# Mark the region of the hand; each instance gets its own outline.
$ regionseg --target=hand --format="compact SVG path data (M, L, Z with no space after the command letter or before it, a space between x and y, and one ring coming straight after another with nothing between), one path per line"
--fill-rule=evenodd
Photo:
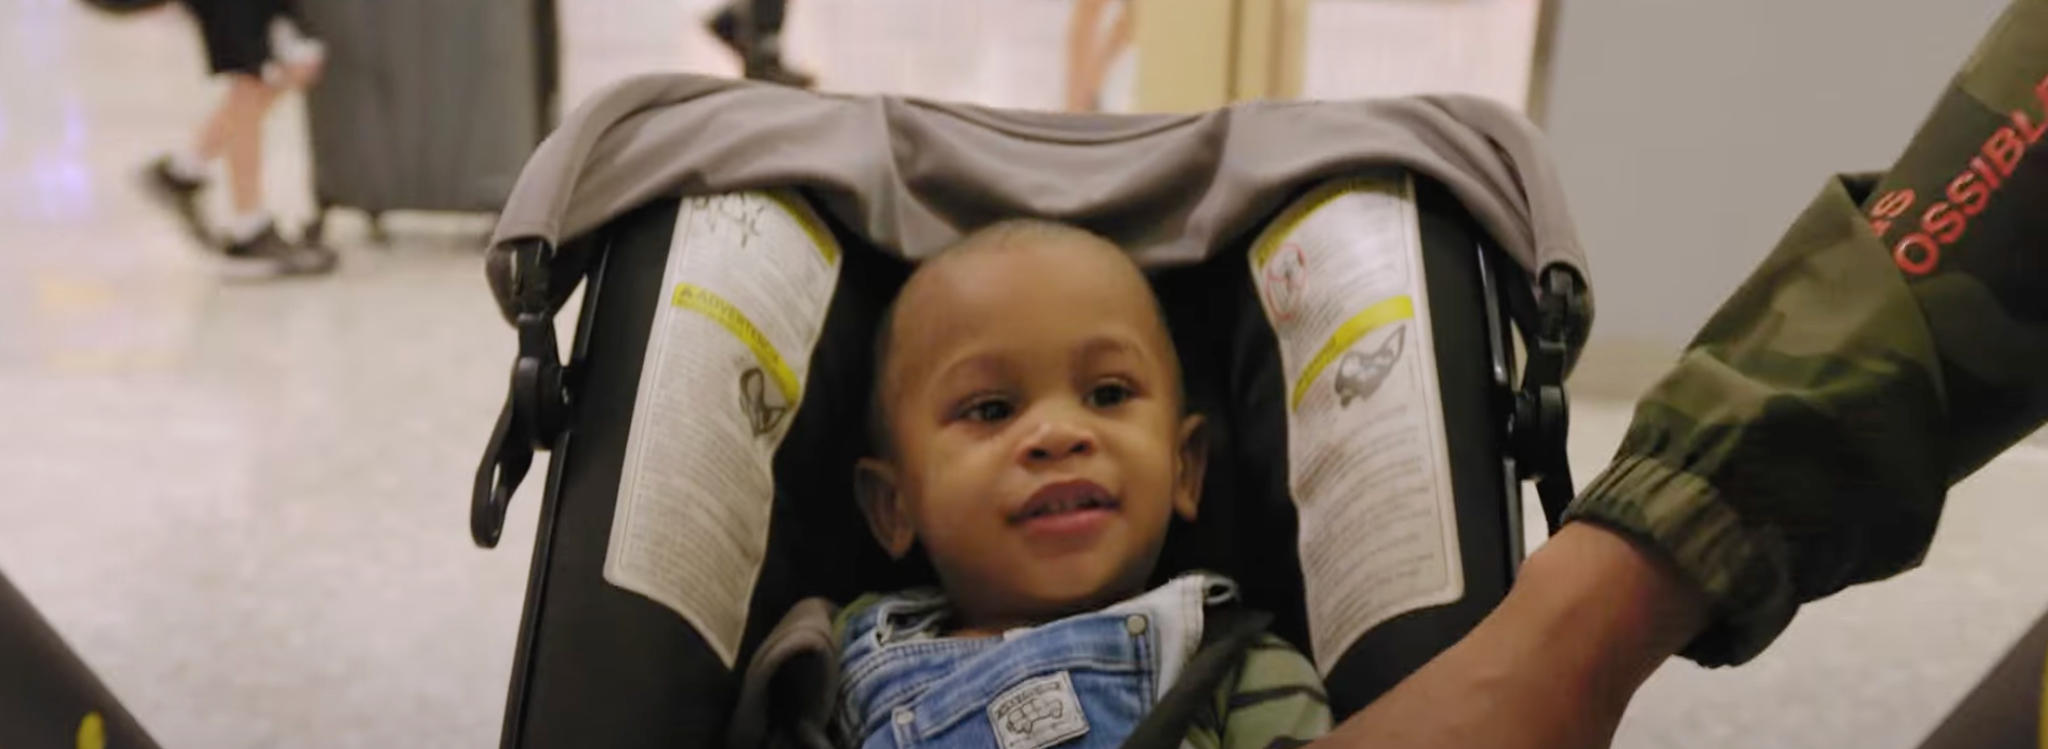
M1464 638L1311 747L1318 749L1370 748L1375 749L1557 749L1607 746L1630 697L1655 668L1689 641L1705 623L1706 596L1660 556L1601 526L1575 522L1562 530L1525 563L1520 578L1501 605Z

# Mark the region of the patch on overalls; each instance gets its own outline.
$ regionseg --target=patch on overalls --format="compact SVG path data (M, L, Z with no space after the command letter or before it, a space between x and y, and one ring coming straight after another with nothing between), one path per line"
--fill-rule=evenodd
M1025 681L997 696L987 709L993 732L1001 749L1042 749L1085 734L1090 730L1067 671L1062 671Z

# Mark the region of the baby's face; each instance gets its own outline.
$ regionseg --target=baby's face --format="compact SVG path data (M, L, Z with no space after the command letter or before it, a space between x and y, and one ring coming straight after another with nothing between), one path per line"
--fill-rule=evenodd
M897 556L920 540L968 629L998 629L1042 621L1116 600L1141 590L1160 550L1172 512L1194 517L1204 459L1197 418L1181 415L1177 364L1147 283L1113 247L1091 247L1078 241L1017 240L1015 244L938 260L908 284L898 305L882 393L894 456L863 465L870 475L887 474L894 514L869 512L878 538Z

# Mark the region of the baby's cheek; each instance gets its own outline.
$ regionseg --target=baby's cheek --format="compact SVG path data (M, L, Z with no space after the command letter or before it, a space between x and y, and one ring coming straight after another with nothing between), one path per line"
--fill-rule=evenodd
M977 511L966 502L956 500L929 507L922 515L919 532L934 553L946 553L953 556L974 551L976 545L985 545L989 535L987 511Z
M1001 577L1014 567L998 550L1001 546L997 539L992 539L956 519L937 518L925 539L925 551L933 565L946 577L983 585L992 582L991 576Z

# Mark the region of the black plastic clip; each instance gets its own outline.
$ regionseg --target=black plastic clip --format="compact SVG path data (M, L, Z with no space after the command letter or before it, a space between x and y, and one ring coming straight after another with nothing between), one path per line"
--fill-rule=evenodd
M538 238L515 242L510 277L519 349L511 373L508 396L476 474L471 511L471 536L480 547L493 547L499 540L510 499L530 468L535 452L550 449L565 428L569 406L568 373L559 354L550 299L550 274L555 258L555 247Z
M1576 272L1561 266L1546 267L1539 278L1536 333L1528 348L1528 361L1519 390L1515 395L1511 439L1520 478L1536 481L1538 494L1550 529L1556 530L1574 494L1566 450L1570 407L1563 380L1583 344L1589 324L1585 285Z

